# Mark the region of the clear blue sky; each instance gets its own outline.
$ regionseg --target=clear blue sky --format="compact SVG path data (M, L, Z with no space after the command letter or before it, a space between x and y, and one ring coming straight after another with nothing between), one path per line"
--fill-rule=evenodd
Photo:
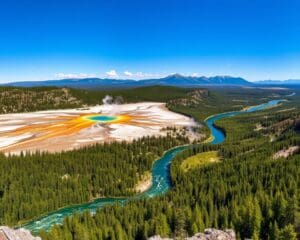
M49 79L77 76L113 76L117 74L119 78L135 78L156 77L177 72L184 74L215 75L228 75L241 76L251 80L300 78L300 1L295 0L168 0L57 0L9 0L0 2L0 82Z

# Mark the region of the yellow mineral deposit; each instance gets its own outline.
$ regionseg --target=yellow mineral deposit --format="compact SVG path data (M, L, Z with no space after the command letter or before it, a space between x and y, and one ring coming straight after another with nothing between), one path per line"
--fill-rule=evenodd
M170 111L166 108L164 103L147 103L125 104L114 106L102 105L83 109L53 110L29 113L11 114L0 115L0 150L6 154L19 154L22 152L31 152L40 151L57 152L66 150L70 150L91 144L96 143L116 141L129 141L144 136L163 135L166 133L162 129L168 126L187 127L194 125L194 122L190 118Z

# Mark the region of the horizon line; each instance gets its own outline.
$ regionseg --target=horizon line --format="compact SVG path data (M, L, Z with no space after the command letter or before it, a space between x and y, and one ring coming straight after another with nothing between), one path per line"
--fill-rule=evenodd
M3 81L3 83L0 79L0 84L5 84L23 82L36 82L55 81L68 80L72 80L77 81L75 80L94 79L107 80L128 81L140 81L156 79L161 79L177 75L182 77L197 78L205 78L222 77L241 78L249 82L265 82L272 81L276 82L295 81L299 81L300 77L298 78L275 79L270 79L272 78L267 79L257 80L249 80L246 78L239 76L227 75L229 74L221 75L208 75L210 76L202 75L187 74L175 73L171 73L173 74L159 75L156 76L154 75L142 78L126 78L126 76L117 76L113 77L96 75L90 75L88 74L80 77L80 74L69 74L74 76L67 77L67 73L65 77L57 78L54 77L53 79L49 78L34 80L23 80Z

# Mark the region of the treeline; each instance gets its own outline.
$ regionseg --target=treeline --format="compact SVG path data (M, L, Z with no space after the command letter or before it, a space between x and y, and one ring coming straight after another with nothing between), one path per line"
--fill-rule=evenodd
M300 156L296 154L285 159L272 159L273 154L279 150L291 146L300 145L300 136L294 131L293 122L283 130L275 125L283 120L278 112L280 108L229 118L218 123L227 130L227 140L222 144L217 146L205 144L199 145L185 151L174 159L171 166L171 175L173 186L173 190L158 198L132 202L123 206L112 206L101 209L92 217L88 212L65 219L63 225L53 227L49 233L41 232L40 234L44 240L53 239L146 239L154 235L184 237L204 230L204 228L213 227L222 229L227 228L232 228L236 231L238 239L250 238L254 239L287 239L296 240L296 230L299 226L299 196ZM204 167L196 168L187 172L183 172L180 165L184 159L197 153L210 150L218 150L223 159L222 163L215 163ZM295 109L285 112L285 116L291 119L297 118L299 111L295 116ZM281 131L280 135L271 142L269 134L273 134L275 130ZM253 131L258 123L264 124L265 130ZM262 121L267 115L269 120L267 123Z
M167 86L148 86L146 87L130 88L126 89L100 90L93 90L75 89L71 89L72 95L79 99L81 99L85 104L89 105L102 104L102 100L107 94L115 98L120 96L124 103L128 103L146 101L163 102L167 102L173 99L181 98L186 96L190 92L194 90L192 89L175 87Z
M17 224L19 220L24 220L39 216L43 213L57 209L66 205L84 203L96 197L109 196L127 196L135 194L134 186L142 177L145 172L150 170L155 159L163 155L164 150L189 142L185 137L177 136L177 138L168 136L166 137L147 137L128 143L123 142L121 143L101 144L72 151L62 153L50 154L45 153L29 154L23 155L19 157L15 156L5 157L0 154L0 225L6 224L7 225Z
M145 87L125 89L103 90L96 90L76 89L52 87L34 87L30 88L14 87L0 87L0 100L1 104L0 109L0 114L7 113L26 112L43 110L56 109L75 108L99 104L103 104L102 100L106 95L110 95L120 101L119 103L128 103L146 101L167 102L173 99L184 97L188 93L192 91L191 89L163 86L148 86L150 87Z

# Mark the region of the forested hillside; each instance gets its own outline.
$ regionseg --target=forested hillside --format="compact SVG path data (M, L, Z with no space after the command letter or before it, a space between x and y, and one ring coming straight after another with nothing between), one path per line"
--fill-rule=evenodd
M65 220L63 226L55 226L49 233L41 232L42 239L145 239L150 236L156 235L167 236L184 236L191 235L208 227L223 228L234 228L237 233L238 239L250 238L255 239L296 239L296 230L299 226L299 191L300 161L299 152L284 158L274 159L274 154L279 151L288 147L300 145L300 136L296 133L295 128L300 116L299 100L296 99L272 109L221 120L218 124L226 130L227 141L220 145L201 144L180 154L171 164L171 175L174 189L162 197L129 203L124 206L112 206L99 210L94 217L88 213L74 216ZM184 171L181 167L181 162L188 157L198 153L215 150L222 156L222 161Z
M82 104L81 100L79 100L71 94L69 89L63 88L45 88L47 87L39 88L24 88L4 87L0 87L0 114L7 113L25 112L29 112L39 110L43 110L65 108L71 108L81 106Z
M107 94L111 96L115 99L118 98L118 103L128 103L144 101L166 102L172 99L183 97L192 89L186 89L173 87L159 86L155 86L151 87L145 87L129 89L101 90L67 89L69 88L41 87L26 88L14 87L0 87L0 114L3 113L28 112L32 111L56 109L73 108L88 106L92 105L103 104L103 100Z

